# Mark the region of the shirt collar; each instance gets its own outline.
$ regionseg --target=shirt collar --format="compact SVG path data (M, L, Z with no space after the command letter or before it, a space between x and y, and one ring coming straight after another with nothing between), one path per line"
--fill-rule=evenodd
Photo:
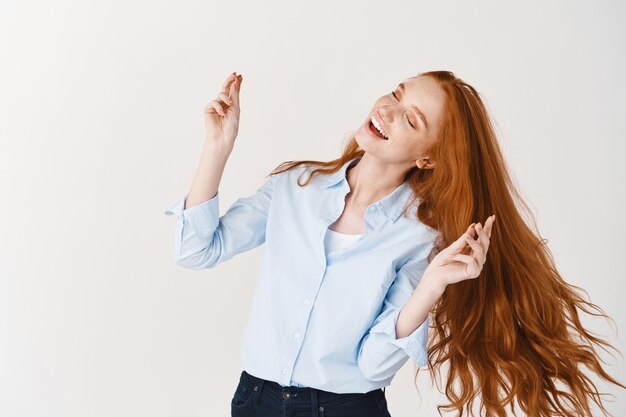
M408 200L412 194L412 189L406 181L405 181L388 195L373 205L381 210L386 217L394 223L402 213ZM334 173L328 175L325 179L326 183L322 187L327 188L345 180L347 184L346 173L347 169L362 157L358 156L344 163L339 170Z
M351 164L355 163L362 157L358 156L344 163L339 170L334 173L327 175L325 179L326 183L323 188L328 188L336 184L342 180L346 179L346 172L348 168L349 168Z

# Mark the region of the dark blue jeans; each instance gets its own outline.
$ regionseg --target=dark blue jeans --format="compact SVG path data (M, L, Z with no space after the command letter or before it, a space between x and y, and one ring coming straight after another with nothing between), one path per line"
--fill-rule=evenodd
M231 401L231 417L391 417L388 410L384 389L378 389L365 393L334 393L307 387L283 387L278 383L253 376L244 370L241 374L239 383Z

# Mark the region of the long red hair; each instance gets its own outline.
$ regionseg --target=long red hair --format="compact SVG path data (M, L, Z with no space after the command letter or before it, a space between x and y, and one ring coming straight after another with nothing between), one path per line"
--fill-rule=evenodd
M557 270L551 253L538 231L535 218L514 185L483 100L475 89L448 71L429 71L417 75L433 77L447 94L445 122L437 140L430 149L430 161L437 164L434 169L421 170L416 166L407 173L406 179L421 202L416 213L421 222L439 231L440 236L429 259L455 241L474 222L482 222L492 214L496 215L486 262L479 277L449 285L431 311L431 331L428 343L428 368L432 379L442 378L434 370L448 359L449 363L445 393L450 403L437 406L438 410L456 410L461 417L464 409L473 416L472 404L477 397L482 399L480 415L505 417L507 405L515 412L515 400L525 414L532 417L555 416L591 416L590 398L608 415L595 385L579 368L582 364L608 382L626 387L603 370L594 345L615 349L612 345L584 328L579 318L579 311L611 320L602 309L580 294L581 288L567 283ZM304 164L318 166L301 186L306 186L314 176L334 173L346 162L365 153L352 136L338 159L327 162L311 160L285 161L273 170L270 175L290 170ZM563 385L569 392L560 389L557 384ZM520 212L526 213L527 222Z

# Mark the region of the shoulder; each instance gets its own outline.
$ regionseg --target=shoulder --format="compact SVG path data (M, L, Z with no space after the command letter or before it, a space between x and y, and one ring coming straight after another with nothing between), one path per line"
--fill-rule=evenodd
M401 264L401 268L410 270L421 271L424 267L430 263L430 255L437 242L440 233L435 229L430 227L415 219L412 226L412 237L409 244L409 252Z
M416 233L423 237L424 240L433 241L439 238L440 232L436 229L427 225L420 220L417 215L418 208L422 201L420 197L413 192L410 188L407 188L404 205L405 205L405 209L399 217L398 221L402 226L404 228L412 229L414 234Z
M395 227L396 233L400 234L408 247L410 248L409 253L409 259L415 257L417 261L429 255L432 250L436 245L440 235L439 231L434 228L427 225L417 218L415 206L407 209L407 216L402 215L398 220Z

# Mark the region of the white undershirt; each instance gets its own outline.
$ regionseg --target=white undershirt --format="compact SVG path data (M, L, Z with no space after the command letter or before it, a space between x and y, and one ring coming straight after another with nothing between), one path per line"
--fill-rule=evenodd
M328 228L325 236L324 243L325 249L327 255L332 252L345 250L355 242L363 234L353 235L340 233Z

